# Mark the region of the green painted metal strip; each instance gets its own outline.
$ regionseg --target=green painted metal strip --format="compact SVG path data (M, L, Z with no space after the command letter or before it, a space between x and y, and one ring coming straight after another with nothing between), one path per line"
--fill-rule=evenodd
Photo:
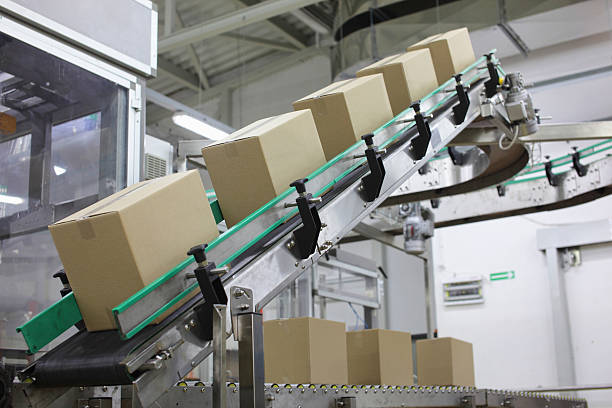
M184 291L179 294L169 302L147 318L138 325L133 329L127 333L120 336L124 339L128 339L132 337L177 303L198 286L197 281L191 285ZM113 313L117 322L117 315L113 308Z
M217 224L224 220L224 217L221 210L218 200L213 200L210 204L215 220Z
M510 271L494 273L491 273L489 277L491 281L505 280L514 279L515 277L515 272L516 271L512 270Z
M16 329L17 332L21 333L28 347L28 353L32 354L37 352L72 326L82 320L82 317L73 293L68 294Z
M116 307L112 309L113 314L120 314L126 310L135 303L167 281L196 260L192 256L189 256L184 260L165 274L160 277L153 282L136 293Z

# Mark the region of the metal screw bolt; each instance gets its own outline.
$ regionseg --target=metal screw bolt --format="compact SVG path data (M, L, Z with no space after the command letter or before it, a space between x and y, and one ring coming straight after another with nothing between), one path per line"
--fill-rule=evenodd
M292 240L288 243L286 244L288 245L286 245L288 249L293 249L291 248L295 247L295 242L296 241Z
M245 295L245 291L240 288L236 288L234 292L234 296L235 298L239 298Z
M107 386L103 386L102 389L103 392L105 392L109 389L108 388Z
M239 307L240 310L244 311L249 309L249 305L247 304L241 304Z

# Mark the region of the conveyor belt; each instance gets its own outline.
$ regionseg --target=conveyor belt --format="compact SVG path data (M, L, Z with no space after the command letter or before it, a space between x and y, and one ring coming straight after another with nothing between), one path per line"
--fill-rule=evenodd
M130 353L158 333L171 324L174 319L193 307L203 299L200 292L158 324L147 327L129 340L122 340L116 330L92 332L82 331L74 335L44 355L34 363L23 371L22 376L35 378L37 386L86 386L107 384L112 385L132 384L133 379L122 363Z

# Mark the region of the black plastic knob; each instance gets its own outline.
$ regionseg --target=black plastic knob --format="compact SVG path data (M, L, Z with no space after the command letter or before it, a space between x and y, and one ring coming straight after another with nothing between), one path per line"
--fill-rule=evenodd
M69 282L66 274L64 270L63 269L59 271L52 275L54 279L55 278L59 278L60 280L63 285L67 285Z
M206 257L205 250L207 246L207 244L202 244L192 247L187 253L187 255L193 255L195 259L198 264L203 262L206 261Z
M492 61L492 60L494 53L492 52L485 54L482 55L486 57L488 62Z
M412 109L413 109L415 113L420 113L420 100L416 100L418 101L415 101L410 105Z
M374 135L373 133L369 133L362 136L361 137L362 140L365 141L366 145L370 146L373 145L373 139Z
M458 84L461 81L462 77L463 74L459 73L459 74L454 75L454 78Z
M293 181L290 185L290 187L295 187L297 192L300 194L305 193L306 191L305 183L309 180L306 178L302 179L300 179Z

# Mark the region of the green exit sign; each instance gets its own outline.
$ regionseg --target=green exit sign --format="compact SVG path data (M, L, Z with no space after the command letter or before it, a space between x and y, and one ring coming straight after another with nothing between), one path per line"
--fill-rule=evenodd
M515 277L515 271L511 270L511 271L492 273L489 275L490 281L507 280L516 278Z

